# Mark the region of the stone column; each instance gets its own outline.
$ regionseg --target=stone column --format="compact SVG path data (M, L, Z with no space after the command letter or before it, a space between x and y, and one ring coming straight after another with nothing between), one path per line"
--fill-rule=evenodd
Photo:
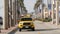
M42 7L40 4L39 7L40 17L42 20L41 9L42 11L41 7Z
M9 29L12 25L12 0L9 0L9 9L8 14L9 12L8 17L8 19L9 23L8 21L9 27Z
M54 22L54 0L52 0L52 25Z
M16 0L16 25L18 23L17 18L18 20L18 0Z
M44 19L45 17L45 6L44 8Z
M16 26L16 0L15 0L15 4L14 9L15 7L14 12L14 22Z
M3 1L4 3L4 11L3 22L3 29L8 29L8 8L9 0L5 0Z
M42 8L41 11L41 17L44 18L44 13L43 9L45 8L42 7L43 5L42 3L41 7Z
M45 19L45 15L46 7L44 7L44 17Z
M15 23L15 18L16 20L15 16L16 18L15 14L16 10L15 12L15 0L12 0L12 16L13 22L12 22L14 27Z
M38 8L36 8L36 14L37 12L36 16L38 19Z
M59 1L57 0L56 3L56 25L60 24L59 23Z
M43 20L44 16L44 10L43 3L41 6L42 8L41 12L42 18Z
M18 0L16 0L16 25L18 21L17 22L18 14L17 12L18 8Z
M20 17L21 15L21 6L19 7L20 4L18 4L19 9L20 13Z

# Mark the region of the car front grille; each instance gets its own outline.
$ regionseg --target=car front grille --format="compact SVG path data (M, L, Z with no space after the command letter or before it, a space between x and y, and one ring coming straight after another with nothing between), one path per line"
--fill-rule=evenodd
M23 23L23 25L30 25L30 23Z

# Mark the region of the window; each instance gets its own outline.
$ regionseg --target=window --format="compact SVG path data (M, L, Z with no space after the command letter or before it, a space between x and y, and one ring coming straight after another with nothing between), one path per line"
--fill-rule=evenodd
M32 21L32 18L22 18L21 21Z

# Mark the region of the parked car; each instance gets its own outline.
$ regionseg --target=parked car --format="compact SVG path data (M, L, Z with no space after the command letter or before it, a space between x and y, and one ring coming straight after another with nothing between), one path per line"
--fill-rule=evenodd
M0 17L0 25L4 24L3 23L3 19L4 18Z

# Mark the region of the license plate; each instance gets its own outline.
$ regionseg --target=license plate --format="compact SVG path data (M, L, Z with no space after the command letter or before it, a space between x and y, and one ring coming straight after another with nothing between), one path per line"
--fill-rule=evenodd
M25 26L25 28L28 28L28 26Z

